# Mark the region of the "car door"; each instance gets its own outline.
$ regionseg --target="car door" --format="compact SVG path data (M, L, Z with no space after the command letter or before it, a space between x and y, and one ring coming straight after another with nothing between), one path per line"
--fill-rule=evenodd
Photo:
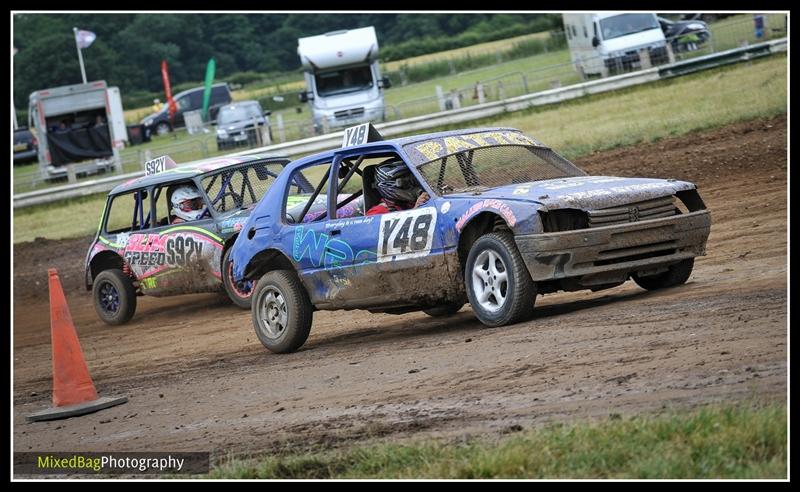
M333 173L339 183L331 192L331 202L337 204L336 218L325 222L325 230L335 241L328 252L350 266L337 271L331 282L341 286L335 293L336 302L347 307L379 308L396 306L433 304L437 298L443 298L450 281L442 253L442 241L436 208L431 201L415 209L366 216L369 200L360 207L346 208L355 202L353 193L363 195L371 185L367 169L387 160L402 159L389 148L380 148L366 153L343 151L336 154ZM357 164L365 166L361 173L350 171ZM352 187L352 178L357 175L361 178L357 187Z
M153 205L149 223L154 225L130 235L124 254L140 282L141 289L145 294L158 296L219 290L221 278L220 269L223 243L210 212L206 213L198 220L174 224L170 224L169 205L169 189L176 184L153 187ZM208 208L208 200L203 192L204 200Z

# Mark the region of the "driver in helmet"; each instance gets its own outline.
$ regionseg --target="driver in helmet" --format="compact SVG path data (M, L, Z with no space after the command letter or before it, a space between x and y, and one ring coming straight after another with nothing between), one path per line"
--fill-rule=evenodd
M430 198L427 192L423 191L410 171L403 161L394 161L377 166L375 174L375 186L381 198L380 202L367 211L365 215L374 215L416 208L427 202Z
M198 219L204 211L204 204L202 196L196 188L192 185L181 185L174 190L171 197L171 202L172 206L171 213L173 217L172 222L173 224L191 221Z

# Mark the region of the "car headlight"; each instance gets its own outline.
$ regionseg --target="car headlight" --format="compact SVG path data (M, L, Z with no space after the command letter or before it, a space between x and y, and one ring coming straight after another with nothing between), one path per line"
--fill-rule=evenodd
M217 135L220 137L225 137L227 136L227 132L223 129L217 129Z
M705 26L701 24L697 23L692 23L685 26L689 29L697 30L701 30L705 29Z
M154 120L151 118L149 119L147 119L143 120L143 125L146 126L150 126L152 125Z

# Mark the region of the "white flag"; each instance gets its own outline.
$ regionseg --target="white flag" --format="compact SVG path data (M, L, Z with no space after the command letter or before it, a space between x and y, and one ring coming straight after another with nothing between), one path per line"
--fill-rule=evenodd
M90 31L82 30L78 30L75 32L76 42L79 48L83 49L88 47L94 42L96 38L96 34Z

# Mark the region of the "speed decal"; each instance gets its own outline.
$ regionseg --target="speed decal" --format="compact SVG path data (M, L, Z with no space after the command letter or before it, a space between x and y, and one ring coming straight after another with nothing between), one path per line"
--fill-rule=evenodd
M392 261L398 256L408 258L427 255L431 250L436 223L436 216L435 209L431 207L395 213L384 214L381 219L378 241L378 262Z

